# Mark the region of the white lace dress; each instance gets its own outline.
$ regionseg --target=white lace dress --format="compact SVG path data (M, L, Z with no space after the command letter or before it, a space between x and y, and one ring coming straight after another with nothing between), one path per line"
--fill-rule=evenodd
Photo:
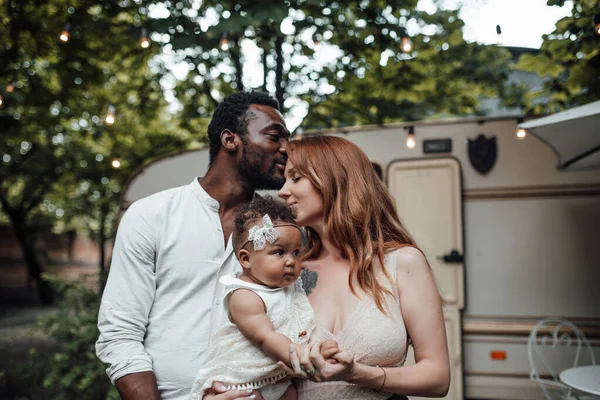
M211 387L214 381L222 382L227 386L243 389L249 388L260 389L265 400L279 398L290 384L290 380L285 372L268 356L244 337L235 324L229 322L217 332L211 340L209 349L204 364L196 375L190 397L195 400L202 399L206 390ZM286 289L270 288L242 281L234 276L225 276L218 281L226 286L223 304L227 309L229 296L237 289L242 288L252 290L263 299L267 314L272 322L276 331L285 335L294 343L306 344L315 326L314 314L303 289L300 279Z
M385 267L394 282L393 287L381 272L379 280L393 295L386 295L389 317L380 311L371 297L366 295L362 297L357 307L350 315L341 331L336 336L318 323L309 341L335 340L341 349L349 351L354 355L356 362L372 366L392 367L403 365L406 356L407 346L407 334L401 312L397 288L395 284L396 276L396 259L397 251L392 251L386 255L384 262ZM318 383L307 380L298 380L298 400L327 400L331 399L350 400L382 400L390 397L391 393L381 393L375 390L340 381Z

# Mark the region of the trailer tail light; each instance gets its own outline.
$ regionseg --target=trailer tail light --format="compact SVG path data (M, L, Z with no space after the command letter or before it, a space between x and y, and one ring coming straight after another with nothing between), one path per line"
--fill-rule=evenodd
M499 350L495 350L490 352L490 356L492 360L506 360L507 356L506 351Z

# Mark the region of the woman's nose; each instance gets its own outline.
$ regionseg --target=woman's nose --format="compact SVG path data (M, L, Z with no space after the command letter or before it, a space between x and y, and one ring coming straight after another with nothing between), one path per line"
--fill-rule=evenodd
M288 189L287 188L287 181L282 188L278 191L278 195L279 197L284 199L288 197L289 197L290 194Z

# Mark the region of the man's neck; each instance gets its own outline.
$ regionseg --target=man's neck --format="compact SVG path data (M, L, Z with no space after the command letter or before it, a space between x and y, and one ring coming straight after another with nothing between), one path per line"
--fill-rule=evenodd
M220 168L213 166L208 171L204 177L200 179L200 184L205 191L214 199L218 201L220 205L220 211L223 213L236 207L241 204L251 201L253 197L255 188L248 182L246 177L241 177L238 172L228 168Z

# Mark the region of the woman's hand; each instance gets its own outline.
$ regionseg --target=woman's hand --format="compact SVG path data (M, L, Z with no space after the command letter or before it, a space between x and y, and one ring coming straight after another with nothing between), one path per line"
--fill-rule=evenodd
M322 342L316 342L306 346L290 345L290 359L293 369L291 369L283 363L278 363L291 377L309 379L316 382L335 381L351 381L354 370L355 364L353 356L349 352L343 351L338 352L332 356L336 363L327 362L323 356L321 350Z

